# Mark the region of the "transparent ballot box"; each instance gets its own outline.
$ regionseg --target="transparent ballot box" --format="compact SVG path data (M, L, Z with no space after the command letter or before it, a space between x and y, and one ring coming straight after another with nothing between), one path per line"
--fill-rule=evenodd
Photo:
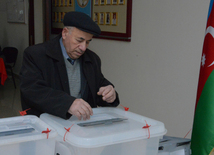
M0 119L0 155L53 155L55 150L55 142L57 135L57 131L52 128L37 117L28 115L29 116L20 116Z
M79 120L74 116L67 120L62 119L58 117L48 114L42 114L40 117L42 120L57 130L58 134L56 146L55 154L60 155L154 155L158 153L159 140L167 132L163 123L140 115L127 111L117 108L93 108L93 115L88 121Z

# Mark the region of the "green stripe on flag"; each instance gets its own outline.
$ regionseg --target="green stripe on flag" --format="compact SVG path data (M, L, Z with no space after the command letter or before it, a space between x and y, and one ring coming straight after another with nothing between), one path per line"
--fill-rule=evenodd
M195 113L193 128L191 141L191 145L192 155L209 155L212 150L214 147L214 71L212 71L205 84L199 100L197 106Z

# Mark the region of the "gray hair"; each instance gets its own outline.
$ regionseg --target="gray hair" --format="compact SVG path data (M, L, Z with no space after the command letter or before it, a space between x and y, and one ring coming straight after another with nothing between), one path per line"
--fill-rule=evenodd
M72 26L66 26L63 28L67 28L69 31L69 33L70 35L73 30L75 28Z

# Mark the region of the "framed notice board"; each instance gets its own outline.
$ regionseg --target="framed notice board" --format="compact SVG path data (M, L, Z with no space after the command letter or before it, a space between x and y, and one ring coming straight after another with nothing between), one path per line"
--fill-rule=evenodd
M26 5L27 6L26 2L28 1L24 0L7 0L6 2L7 16L7 20L8 22L19 23L27 23L27 19L26 21L27 16L27 12L26 7L27 9Z
M131 41L131 29L132 7L132 0L52 0L51 3L51 33L54 34L58 34L62 31L63 25L63 19L65 14L70 11L78 11L83 12L87 14L98 24L101 29L101 34L98 38L126 41Z

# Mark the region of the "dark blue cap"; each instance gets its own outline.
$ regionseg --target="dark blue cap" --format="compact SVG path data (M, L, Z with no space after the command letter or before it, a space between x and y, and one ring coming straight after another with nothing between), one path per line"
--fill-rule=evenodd
M73 12L69 12L65 14L63 22L64 24L64 26L72 26L77 28L85 32L92 34L96 36L100 35L101 31L99 26L91 19L91 17L84 13L80 12L72 11Z

